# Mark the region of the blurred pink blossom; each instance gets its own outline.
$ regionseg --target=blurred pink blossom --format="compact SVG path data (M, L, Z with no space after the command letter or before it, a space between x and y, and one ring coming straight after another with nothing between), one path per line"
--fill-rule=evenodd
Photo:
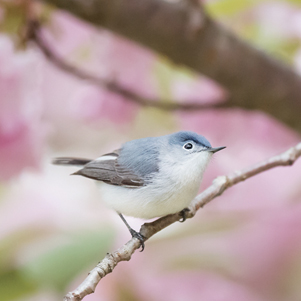
M30 50L22 52L16 53L10 40L6 36L1 36L0 39L0 135L0 180L6 180L17 174L26 167L37 167L42 153L43 141L45 133L45 127L41 120L41 101L39 93L40 83L39 67L35 58L36 53Z
M48 45L52 45L53 49L57 53L61 56L68 56L68 59L72 60L77 59L80 63L82 59L83 61L87 60L91 55L91 51L90 46L94 44L95 40L95 36L97 35L97 30L92 26L87 23L83 22L69 14L63 13L58 13L56 12L51 14L51 19L47 26L43 28L43 35L46 40Z
M2 223L0 229L0 240L11 235L20 229L36 229L34 228L58 230L62 232L72 229L81 228L84 224L87 229L93 229L115 217L115 212L109 209L101 202L98 190L95 184L91 181L83 181L83 178L69 177L70 173L74 171L74 168L61 168L50 164L51 158L48 158L43 167L43 173L38 174L32 173L26 173L10 184L9 189L5 196L2 200L0 214L0 220Z
M117 81L122 85L130 89L147 97L155 97L156 88L154 79L152 73L156 56L148 50L139 46L134 43L122 38L107 33L106 35L102 34L102 39L105 38L108 42L108 46L105 52L98 56L99 60L99 66L105 66L107 77ZM102 45L100 40L98 48Z
M112 121L112 123L119 125L131 121L134 117L138 108L138 106L131 102L125 100L119 95L92 85L87 85L75 93L75 97L73 98L74 110L75 116L79 119L86 121L95 121L101 119L107 119Z
M52 22L47 30L43 31L44 36L47 40L53 51L57 53L65 60L71 64L91 74L107 80L113 80L119 83L123 86L140 93L147 97L154 97L155 85L151 73L154 61L154 55L132 43L105 31L99 31L85 23L63 13L57 13L52 15ZM85 122L107 119L117 124L128 122L134 118L137 112L137 107L136 105L124 100L122 96L93 85L86 81L80 80L73 75L66 73L70 85L68 88L56 89L50 89L45 96L50 101L46 101L50 107L54 107L56 103L61 104L61 101L54 101L54 99L61 99L69 104L59 108L66 111L66 115L72 116ZM54 81L57 86L61 86L62 77L66 78L60 70L56 70L49 66L52 71L46 70L46 74L57 73L57 77L52 75L51 82L53 87ZM49 82L47 79L44 84L47 91Z
M260 27L260 31L259 32L265 42L267 41L270 43L274 41L278 43L285 41L289 39L294 39L296 43L296 41L301 42L301 9L297 6L292 3L278 2L270 2L259 5L255 11L256 21ZM296 71L301 74L301 62L300 48L295 54L294 60Z
M301 234L300 230L301 224L301 204L295 204L290 206L284 206L277 210L270 210L269 214L258 215L251 224L239 231L234 240L228 240L227 244L232 244L232 255L240 262L245 263L238 268L242 281L247 281L259 291L264 291L267 295L271 295L273 300L277 300L277 296L281 300L289 300L284 296L287 292L284 288L288 283L288 276L294 277L299 276L291 274L291 270L296 263L300 262L301 258ZM299 294L301 293L301 289L299 289ZM276 286L281 283L280 287ZM291 300L298 300L293 298Z
M192 80L186 81L180 78L178 80L174 80L171 86L172 92L175 100L181 100L199 102L204 103L217 102L222 100L226 97L226 92L217 84L211 80L207 78L203 77L198 77Z
M261 30L261 34L269 36L270 39L275 38L279 39L296 37L301 34L300 22L299 20L301 11L296 8L297 7L290 3L282 2L269 2L263 3L257 7L256 12L258 25L260 26Z
M101 281L94 295L88 296L85 300L151 300L262 301L297 301L301 295L287 288L287 283L299 280L299 275L292 270L300 261L301 247L300 240L301 215L300 196L301 160L291 167L279 167L233 187L200 211L195 218L183 224L176 223L151 238L143 254L135 253L130 262L121 262L113 273ZM8 179L27 167L36 167L41 157L46 129L42 118L52 126L54 141L49 141L49 152L46 156L41 174L24 174L17 180L7 185L7 192L1 203L0 218L3 224L0 228L0 238L4 239L13 235L24 237L24 230L33 233L39 228L43 236L42 245L47 239L42 231L60 238L62 232L102 228L115 222L120 238L116 243L116 249L130 238L129 233L113 211L104 208L94 183L88 179L67 177L74 170L50 165L51 158L64 152L68 155L102 151L98 146L106 143L101 135L111 136L109 128L93 130L82 125L101 120L109 120L121 126L128 123L135 118L139 108L116 95L61 71L32 50L16 54L10 41L2 35L0 44L0 180ZM84 70L119 82L126 87L149 97L156 97L157 89L153 78L155 58L153 54L105 31L99 31L67 14L53 12L53 23L44 33L51 46L66 60ZM282 124L260 112L250 112L230 109L178 114L178 128L193 130L206 136L213 146L228 146L225 150L214 157L204 177L202 189L209 185L217 175L229 173L255 163L285 150L299 141L300 137ZM270 31L284 38L301 38L300 11L285 3L271 3L260 6L258 16L264 35ZM185 99L206 102L220 101L226 92L209 80L201 78L185 80L175 79L171 84L171 96L180 101ZM13 271L28 259L43 251L28 240L26 248L16 244ZM40 291L31 300L56 300L56 293ZM80 275L74 275L74 283L69 284L71 290L85 278L90 266ZM124 140L138 133L123 134L114 140ZM128 219L135 229L139 229L141 221ZM294 60L301 70L301 51ZM65 135L60 141L56 140L63 131ZM144 123L144 127L152 127L153 123Z
M148 301L181 301L188 300L195 301L199 300L214 301L255 301L268 301L255 291L245 283L245 284L212 272L206 271L194 271L180 270L167 273L161 270L159 274L155 274L150 271L151 267L136 264L134 266L135 270L131 268L126 269L125 267L119 269L119 275L114 274L110 282L105 278L102 280L94 295L87 296L87 301L102 300L106 301L113 300L117 301L125 291L134 299ZM124 280L126 278L126 285Z
M156 300L159 301L168 300L176 301L193 300L220 301L255 301L267 301L246 285L222 276L220 275L204 271L203 272L179 271L159 276L151 282L146 291L140 296L148 296L143 300L152 301Z

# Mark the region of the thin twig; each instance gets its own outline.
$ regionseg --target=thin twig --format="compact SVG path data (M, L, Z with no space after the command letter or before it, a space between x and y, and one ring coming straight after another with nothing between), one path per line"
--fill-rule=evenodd
M39 22L35 20L30 20L28 26L28 38L34 41L35 43L43 53L48 60L57 67L62 70L69 73L78 78L86 80L96 85L118 94L122 96L126 100L133 102L141 106L145 106L152 107L167 111L189 111L202 110L216 108L223 108L230 107L225 102L213 104L208 102L204 104L196 102L190 102L182 101L178 103L172 101L168 99L153 99L142 96L128 89L113 81L93 75L67 62L51 49L52 48L42 36L40 28Z
M283 166L292 165L301 155L301 143L300 143L279 155L270 158L243 170L234 172L226 176L220 176L216 178L210 186L193 200L189 208L190 210L185 217L191 218L196 214L197 210L204 206L212 200L223 193L228 188L251 177L270 169L279 166ZM140 242L137 238L133 238L124 245L114 252L107 254L103 260L91 271L86 279L73 291L67 294L64 299L66 301L81 301L85 296L94 292L97 285L102 278L113 271L113 270L120 261L129 261L132 255L140 246ZM160 218L153 222L143 224L140 230L141 234L148 239L156 233L182 218L181 214L174 214Z

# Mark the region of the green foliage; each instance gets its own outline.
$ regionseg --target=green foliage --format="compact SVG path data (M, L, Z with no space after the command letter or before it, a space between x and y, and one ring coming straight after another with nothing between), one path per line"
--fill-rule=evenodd
M225 22L238 36L249 41L253 45L255 45L267 52L283 61L285 61L290 64L293 64L293 59L296 52L300 47L300 40L295 38L282 36L275 32L271 28L270 32L266 32L251 16L250 19L244 17L245 15L250 17L249 13L253 10L259 8L261 4L270 4L271 8L276 2L271 0L223 0L219 1L215 1L209 2L206 6L209 13L214 19L218 19ZM301 0L291 0L283 2L289 2L292 6L297 8L301 7Z
M293 40L293 39L277 44L278 48L274 47L271 52L273 56L278 57L282 60L292 65L293 63L294 56L296 53L296 52L300 47L300 42L297 40Z
M12 38L17 49L22 49L26 48L28 40L27 32L28 26L28 5L29 5L27 1L0 1L0 11L1 15L0 24L0 32L7 34ZM45 5L37 12L35 16L39 21L42 25L47 25L51 19L52 14L55 10L52 7Z
M301 274L301 255L299 251L295 252L297 253L291 256L289 264L285 267L284 272L279 275L280 276L278 290L279 288L279 293L281 293L284 297L289 295L289 300L298 300L301 294L301 288L300 284Z
M136 296L135 284L133 283L131 287L128 282L126 286L124 283L119 283L118 288L117 292L116 290L117 296L116 300L129 301L139 301L140 299Z
M38 229L27 228L16 232L6 237L0 241L0 271L4 271L14 269L13 264L14 266L15 259L18 255L19 250L36 241L42 239L49 234L49 230L46 230L42 228Z
M157 82L159 92L160 92L161 97L167 98L171 98L171 93L170 84L174 77L175 73L170 62L162 59L156 62L153 69L154 75Z
M22 297L26 296L35 292L38 288L35 282L29 279L28 279L22 275L19 270L10 270L0 274L0 290L1 300L9 301L18 299Z
M146 107L137 114L135 125L135 132L141 132L141 137L149 135L153 135L153 133L157 131L162 134L162 128L166 129L166 133L174 130L175 124L175 119L173 115L166 111L162 111L157 109L151 108ZM174 69L172 64L168 60L164 60L164 59L160 57L155 62L153 66L152 73L158 93L158 97L157 98L161 101L166 102L169 100L173 99L171 91L171 85L172 81L177 73ZM152 123L151 127L147 126Z
M286 0L286 1L295 5L299 7L301 7L301 0Z
M12 2L0 2L0 6L4 11L4 19L0 24L0 30L7 33L11 35L19 35L20 32L25 23L26 19L25 10L23 5L17 5L16 3Z
M231 16L251 8L258 4L258 3L265 2L261 0L220 0L222 1L217 1L209 2L206 6L207 11L209 12L211 16L216 17Z
M229 17L251 9L262 3L270 3L272 6L275 1L271 0L220 0L216 1L213 1L206 3L206 8L210 15L215 18L225 17ZM301 0L286 0L281 2L288 2L298 7L301 7Z
M0 241L0 293L1 299L6 301L15 300L21 297L32 293L38 289L37 284L33 279L29 279L23 275L21 269L16 266L15 261L18 252L27 245L38 239L39 239L48 234L41 229L37 230L29 229L25 229L27 230L20 231L8 236Z
M106 231L94 233L94 232L73 235L69 242L44 253L30 261L23 270L23 274L27 279L31 279L41 287L54 287L56 290L63 291L66 286L82 271L91 269L96 265L99 260L105 256L106 252L110 251L110 247L114 236L110 229L106 229Z
M106 252L110 251L114 234L112 230L106 228L106 230L101 232L87 232L80 234L75 234L68 236L68 242L60 244L44 252L30 260L24 266L15 266L16 249L20 254L20 248L25 246L33 240L42 239L41 231L21 232L1 242L0 255L0 290L1 300L9 301L18 299L22 297L29 296L38 290L51 288L60 292L64 291L67 285L78 275L83 271L91 269L105 256ZM46 233L44 232L44 238Z

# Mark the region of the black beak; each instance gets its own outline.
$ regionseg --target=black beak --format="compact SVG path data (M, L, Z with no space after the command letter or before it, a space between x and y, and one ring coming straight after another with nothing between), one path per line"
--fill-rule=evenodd
M205 150L212 152L213 153L215 153L227 147L224 146L223 147L209 148Z

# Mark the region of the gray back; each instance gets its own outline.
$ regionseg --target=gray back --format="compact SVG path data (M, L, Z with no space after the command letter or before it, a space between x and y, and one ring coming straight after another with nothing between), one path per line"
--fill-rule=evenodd
M133 171L136 174L144 178L146 176L159 171L159 166L158 168L159 160L159 148L162 144L161 141L163 137L149 137L130 141L125 143L122 147L119 154L118 163L121 166Z

